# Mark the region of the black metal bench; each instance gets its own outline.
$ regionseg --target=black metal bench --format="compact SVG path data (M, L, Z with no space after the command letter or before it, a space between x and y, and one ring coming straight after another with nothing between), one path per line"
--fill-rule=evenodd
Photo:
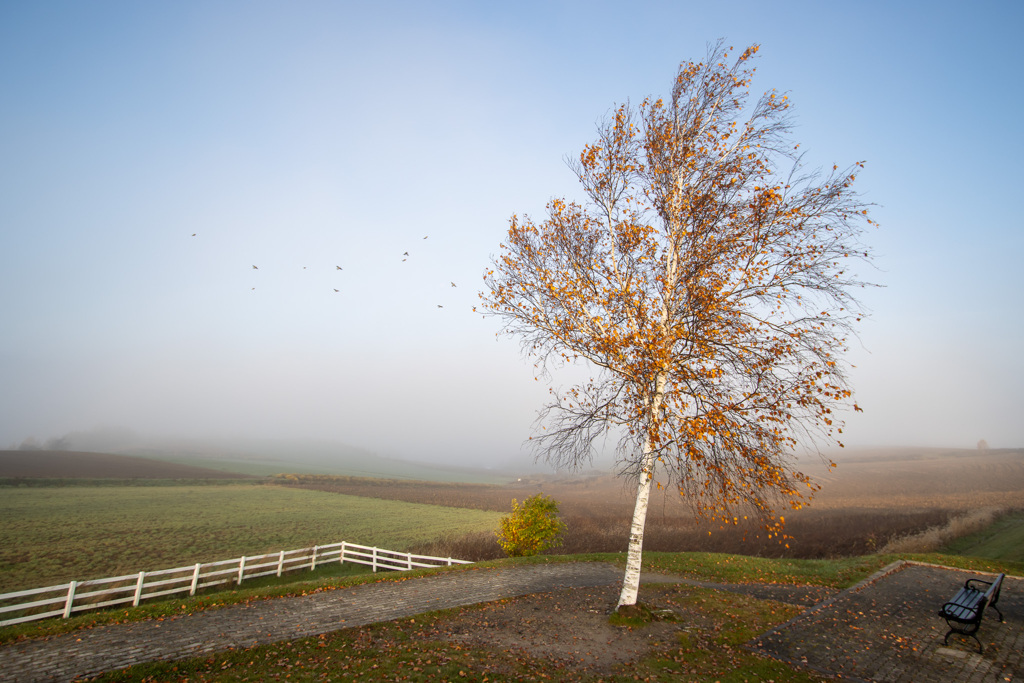
M983 652L982 644L975 634L978 630L986 607L992 607L999 615L1000 622L1004 621L1002 614L996 605L998 601L1002 582L1006 574L1001 573L991 583L977 579L969 579L951 601L944 604L938 614L945 619L950 628L943 641L947 646L949 635L956 633L974 638L979 647L979 653ZM980 588L976 586L983 586L988 588Z

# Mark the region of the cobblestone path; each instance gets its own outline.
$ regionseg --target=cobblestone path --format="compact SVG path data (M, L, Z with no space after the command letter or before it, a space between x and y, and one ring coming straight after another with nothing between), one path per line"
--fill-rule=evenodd
M102 626L43 639L37 639L0 646L0 682L67 681L148 661L176 660L224 650L293 639L433 611L566 588L611 585L621 580L622 570L605 563L562 563L501 568L472 569L401 581L390 581L320 592L306 596L253 601L248 604L213 609L167 619Z

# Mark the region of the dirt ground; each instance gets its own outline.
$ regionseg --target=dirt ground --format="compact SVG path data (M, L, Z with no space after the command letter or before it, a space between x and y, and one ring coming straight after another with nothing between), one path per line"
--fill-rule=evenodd
M631 629L609 625L608 616L616 604L618 593L616 588L568 589L555 593L527 596L489 604L481 608L464 610L458 618L445 624L438 637L464 646L493 651L521 651L533 657L551 660L573 672L610 673L614 665L637 661L656 644L671 637L683 624L670 622L656 622L641 629Z
M680 608L671 598L689 587L683 585L661 590L646 590L641 598L660 618L641 628L611 626L608 617L617 604L618 587L580 588L510 599L462 610L458 617L443 622L436 634L438 638L469 647L492 651L520 652L531 657L550 660L570 674L608 675L619 666L636 662L663 643L672 642L680 630L706 630L713 627L701 612ZM826 588L805 586L741 585L731 584L729 590L804 606L816 604L835 592ZM644 583L691 583L680 577L645 575ZM726 587L718 584L699 583L709 587Z

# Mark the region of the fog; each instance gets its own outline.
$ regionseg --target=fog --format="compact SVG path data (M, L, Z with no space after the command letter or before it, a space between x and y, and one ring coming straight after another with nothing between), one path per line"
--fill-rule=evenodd
M857 181L881 228L866 235L879 267L862 275L885 286L862 294L873 313L850 350L853 385L863 414L849 415L843 440L850 446L901 445L971 447L984 438L994 448L1024 446L1019 262L1024 231L1011 197L1018 195L1020 137L1005 134L1016 126L1020 57L1014 45L1024 9L1004 4L789 6L766 15L762 5L696 6L651 2L623 15L614 4L570 3L484 8L471 3L345 5L306 2L301 11L271 4L204 3L87 5L57 2L0 7L0 236L0 448L117 428L150 439L328 442L378 457L489 467L532 460L526 441L548 391L513 339L496 338L497 323L473 313L484 272L514 213L541 217L551 197L580 198L574 177L563 161L593 139L595 122L616 103L666 93L679 60L704 58L707 43L723 35L732 45L762 44L754 90L788 90L795 107L795 135L811 167L868 160Z

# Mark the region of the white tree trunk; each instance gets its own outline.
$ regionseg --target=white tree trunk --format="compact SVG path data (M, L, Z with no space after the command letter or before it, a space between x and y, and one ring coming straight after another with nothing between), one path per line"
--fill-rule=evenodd
M644 440L641 468L627 554L627 566L617 608L627 605L635 605L638 593L642 559L642 545L650 493L653 483L656 458L654 443L649 433ZM661 407L668 376L668 372L663 370L656 375L654 385L655 390L654 395L648 404L649 418L653 423L657 421ZM667 320L667 312L663 307L662 324Z
M617 608L628 605L636 605L642 561L642 545L649 499L653 479L655 459L649 448L645 448L644 464L638 485L637 495L631 528L627 557L627 564Z

